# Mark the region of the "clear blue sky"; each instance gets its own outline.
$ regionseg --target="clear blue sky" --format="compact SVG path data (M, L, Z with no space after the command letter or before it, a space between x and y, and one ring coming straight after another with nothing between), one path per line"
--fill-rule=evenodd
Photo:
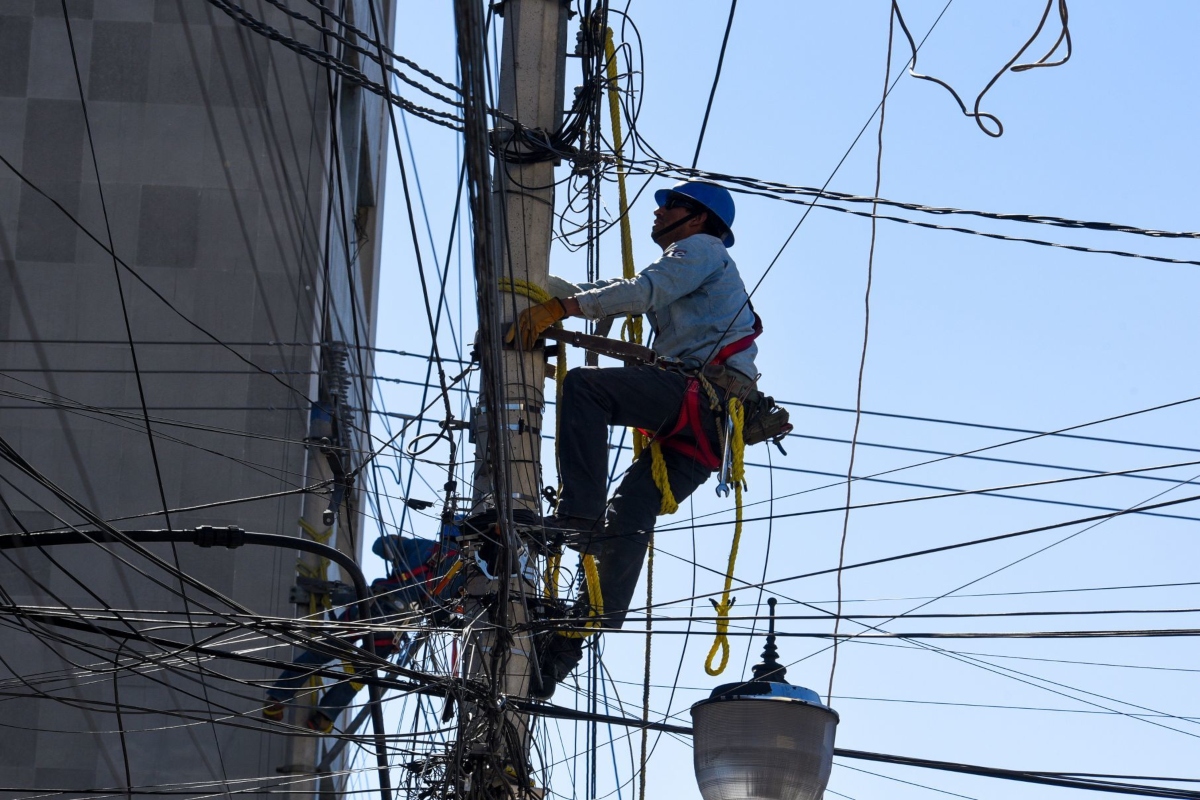
M1054 249L880 221L862 407L873 411L1050 431L1199 395L1194 359L1200 267ZM1196 230L1194 43L1200 6L1186 2L1127 3L1090 0L1071 4L1072 59L1062 67L1004 75L982 103L1006 125L1003 138L985 136L940 87L904 76L887 100L881 196L934 206L1049 215L1169 230ZM1178 776L1194 774L1198 721L1122 714L1200 715L1194 671L1198 651L1194 639L1126 639L860 640L842 645L834 690L841 747L1010 768ZM711 171L821 187L879 103L884 76L889 4L881 0L835 3L741 0L699 165ZM902 613L934 597L981 578L960 594L1023 592L1196 581L1196 521L1128 516L1083 532L1079 526L844 574L848 613ZM815 208L753 297L766 325L758 358L764 390L788 401L852 408L861 347L870 221ZM628 6L645 46L641 133L666 159L690 164L716 61L729 3L640 1ZM853 511L848 526L847 563L1099 514L1070 506L975 496ZM968 103L1029 36L1045 4L1038 0L986 3L955 0L923 47L918 66L954 85ZM827 513L748 524L736 574L742 580L778 578L835 565L843 515ZM430 346L396 169L389 174L378 346L420 353ZM870 445L962 452L1020 438L1004 431L865 416L854 473L868 475L925 461L931 456ZM863 769L974 798L1066 798L1070 791L859 762L838 762L829 789L857 800L933 797L937 792L854 771ZM1198 587L940 599L924 613L1200 608ZM408 123L427 216L418 218L426 263L448 242L457 170L455 135L410 117ZM1047 438L988 451L989 457L1105 471L1197 461L1195 452ZM1196 614L898 620L883 627L894 632L1101 630L1199 627ZM901 212L897 216L1055 242L1198 260L1196 242ZM734 256L748 284L759 281L803 211L773 200L739 195ZM748 514L789 513L841 506L846 492L835 477L751 468ZM401 2L396 49L445 77L455 75L451 4ZM1034 466L954 459L887 475L889 480L956 489L977 489L1066 477L1074 473ZM1109 477L1007 492L1047 500L1121 508L1200 492L1161 481ZM661 525L655 597L661 601L720 590L720 576L701 570L694 590L687 507ZM1197 403L1079 430L1079 434L1199 448ZM740 677L748 640L735 639L733 664L720 680L702 673L712 626L700 623L687 648L669 712L690 725L685 709L718 683ZM648 797L696 797L688 743L663 737L650 763ZM604 659L631 713L641 702L642 636L608 635ZM845 475L850 451L844 443L793 438L776 466ZM825 693L831 666L824 640L783 639L790 679ZM869 196L875 180L877 117L828 185L835 190ZM475 335L468 262L451 257L450 297L458 341ZM853 414L794 409L797 434L848 440ZM696 528L696 561L720 572L728 551L731 526ZM685 637L665 634L654 641L654 684L673 684ZM833 580L822 578L779 584L781 599L825 604L836 596ZM937 494L932 488L855 482L853 503ZM632 211L638 263L653 259L648 192ZM925 35L944 2L911 0L900 5L917 40ZM422 360L380 356L379 375L423 382ZM381 383L381 398L390 411L416 412L420 390ZM694 513L727 522L732 511L709 484L695 494ZM583 259L558 247L551 271L581 280ZM620 274L616 231L603 239L607 275ZM617 773L628 779L632 752L623 738L615 746ZM829 632L828 622L785 621L784 632ZM1200 475L1194 465L1145 474L1183 481ZM1054 18L1027 56L1039 58L1058 32ZM909 49L897 29L891 74L904 68ZM654 689L652 705L659 718L668 712L669 689ZM758 592L741 590L735 612L753 613ZM569 767L554 771L554 787L569 794ZM573 731L565 725L555 753L572 752ZM434 466L418 470L433 488L445 481ZM601 773L601 796L613 790L612 765ZM412 495L437 500L419 476ZM571 60L566 86L579 83L578 62ZM417 519L416 534L433 535L430 520ZM1200 517L1187 503L1165 512ZM444 354L454 351L449 331L440 339ZM761 446L748 453L754 463L768 458ZM780 613L811 613L785 601ZM684 617L686 603L660 609ZM460 274L466 286L459 329Z

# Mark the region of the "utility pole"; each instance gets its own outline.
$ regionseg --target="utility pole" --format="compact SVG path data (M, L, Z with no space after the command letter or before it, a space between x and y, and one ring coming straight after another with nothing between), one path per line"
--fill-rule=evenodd
M501 333L519 312L535 302L523 294L520 286L531 285L545 291L549 272L549 256L554 210L554 157L517 137L511 122L500 120L495 135L499 151L492 183L494 223L497 229L495 263L500 267L497 277L519 288L501 293ZM559 127L562 118L565 72L565 44L569 7L563 0L506 0L500 4L504 25L499 82L499 112L509 119L516 119L524 129L548 135ZM506 348L498 353L498 369L503 385L502 405L497 410L503 423L500 439L506 451L497 459L481 449L477 455L475 475L475 503L492 499L496 487L506 482L509 490L505 505L539 514L542 488L540 458L546 364L541 353ZM508 481L496 481L492 471L506 465ZM505 152L521 156L522 160L504 159ZM523 160L532 155L543 156L538 160Z
M489 119L486 105L488 79L480 0L456 0L468 181L474 230L474 250L480 325L477 347L481 366L480 403L473 413L472 428L477 448L472 491L472 516L486 532L473 547L480 561L467 585L468 598L485 598L464 607L464 676L474 684L486 683L492 695L485 704L464 703L459 714L460 754L474 760L469 795L526 794L529 736L526 717L503 709L503 698L528 695L533 637L527 626L529 602L536 600L536 553L514 523L536 522L540 515L542 476L540 467L546 370L543 353L503 347L501 338L509 325L547 286L554 207L554 155L543 145L560 126L563 110L565 49L569 4L563 0L504 0L494 6L504 21L497 118ZM489 140L495 152L494 177L486 175L486 147ZM494 769L502 762L513 772L508 788Z

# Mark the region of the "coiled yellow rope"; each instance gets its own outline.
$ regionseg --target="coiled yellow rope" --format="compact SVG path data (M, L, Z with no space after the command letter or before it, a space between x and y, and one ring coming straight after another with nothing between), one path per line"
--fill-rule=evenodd
M732 461L730 477L734 487L736 510L735 528L726 570L723 592L720 602L712 601L717 612L716 636L705 663L705 671L712 676L720 675L724 670L728 662L730 650L727 634L729 626L729 612L736 599L729 596L742 532L744 480L745 476L743 427L744 423L744 409L737 397L731 397L728 402L728 412L733 423L731 447ZM719 663L715 668L712 663L719 651L720 655Z

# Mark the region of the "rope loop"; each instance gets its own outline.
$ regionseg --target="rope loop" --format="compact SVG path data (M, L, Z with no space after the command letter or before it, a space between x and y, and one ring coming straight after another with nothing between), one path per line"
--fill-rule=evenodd
M744 408L738 397L730 397L726 408L732 422L731 461L730 478L734 486L735 502L735 528L726 570L721 601L711 600L716 611L716 635L705 662L705 671L711 676L720 675L725 669L729 660L730 646L728 641L729 613L735 601L730 595L743 524L743 492L745 487L744 440ZM713 661L719 652L720 658L719 664L713 666Z

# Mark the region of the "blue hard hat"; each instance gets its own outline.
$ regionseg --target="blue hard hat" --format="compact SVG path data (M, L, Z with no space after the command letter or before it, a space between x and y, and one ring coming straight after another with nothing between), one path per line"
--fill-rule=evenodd
M681 195L690 198L718 217L725 225L727 232L722 241L726 248L732 247L735 241L732 229L735 213L735 206L731 194L722 186L702 181L690 180L677 183L669 189L655 191L655 201L659 207L664 206L671 194Z

